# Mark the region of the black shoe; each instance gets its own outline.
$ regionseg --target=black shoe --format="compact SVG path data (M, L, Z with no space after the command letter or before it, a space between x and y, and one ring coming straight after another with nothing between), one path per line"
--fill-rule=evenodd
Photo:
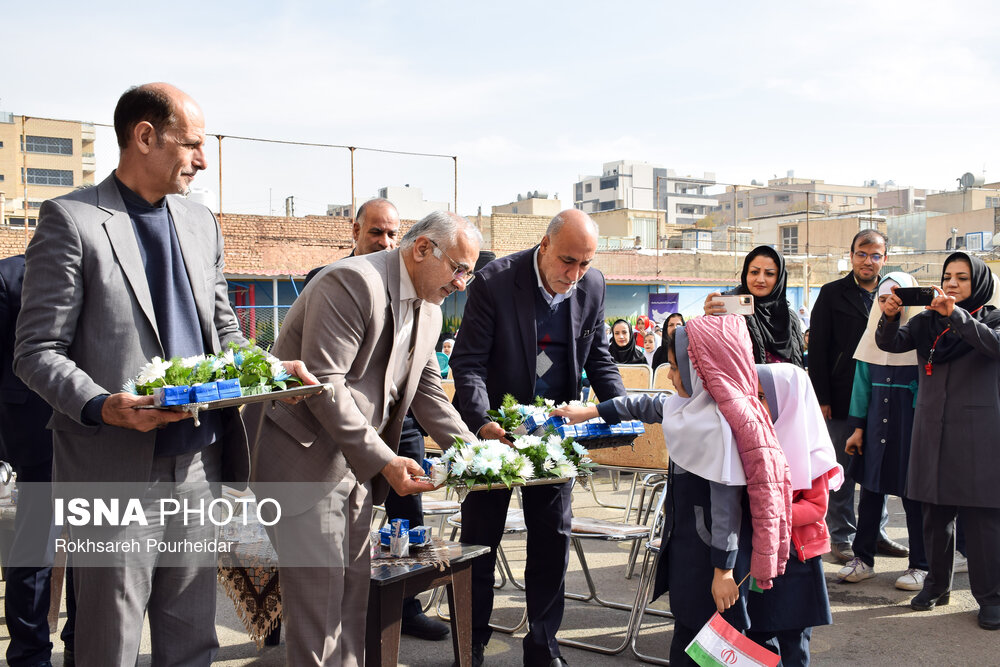
M471 663L472 667L483 667L485 659L484 656L485 645L481 644L474 644L472 646L472 658ZM457 661L452 664L452 667L458 667L459 663Z
M1000 629L1000 605L988 605L980 608L978 615L978 622L980 627L987 630L996 630Z
M448 625L440 621L429 618L426 614L420 613L416 615L402 619L401 628L401 633L407 635L427 640L436 641L443 640L449 635L450 629Z
M877 547L877 553L881 555L892 557L908 557L910 552L907 547L886 537L878 540Z
M937 606L944 606L949 604L950 600L950 591L946 591L942 593L938 594L931 593L926 587L911 600L910 605L913 610L920 611L927 611L931 610Z
M561 667L568 666L568 662L560 656L555 658L549 663L549 667Z
M63 654L63 667L75 667L75 655L73 649L66 647Z
M855 557L852 549L852 545L848 543L831 544L831 554L840 564L846 564L851 561Z

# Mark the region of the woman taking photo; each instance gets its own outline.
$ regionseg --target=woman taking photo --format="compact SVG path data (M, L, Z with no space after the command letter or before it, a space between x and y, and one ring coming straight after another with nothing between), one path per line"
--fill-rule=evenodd
M637 346L635 335L630 324L623 319L617 319L612 326L612 339L609 346L609 351L616 364L646 364L644 350Z
M969 577L972 592L980 606L978 625L989 630L1000 629L1000 485L996 480L996 464L1000 452L1000 313L989 303L994 293L994 277L981 259L956 251L945 260L940 287L930 305L903 326L898 318L903 305L895 289L886 304L875 339L880 349L896 353L917 349L919 382L907 481L907 496L923 504L924 531L930 567L922 589L911 601L911 608L922 611L949 603L953 574L956 516L960 516L965 528Z
M664 325L664 332L667 337L672 336L677 327L686 324L682 314L675 312L668 316ZM661 344L656 349L653 355L651 364L653 371L661 365L668 363L667 351L666 346Z
M758 246L746 256L741 276L741 285L724 293L730 295L751 294L754 300L754 314L745 316L752 340L755 363L774 363L787 362L803 368L803 339L799 316L790 310L786 295L787 273L782 255L769 246ZM716 300L720 293L714 291L705 298L704 311L706 315L718 315L726 312L723 302Z

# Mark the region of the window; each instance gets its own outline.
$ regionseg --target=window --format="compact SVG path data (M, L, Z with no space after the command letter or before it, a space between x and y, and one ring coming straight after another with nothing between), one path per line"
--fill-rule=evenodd
M3 145L3 141L0 141L0 148L3 148L4 144Z
M781 203L789 202L790 200L790 195L786 194L782 195L776 195L775 197L775 201Z
M827 198L828 197L824 194L817 194L816 197L816 201L819 202L825 202Z
M41 185L73 187L73 172L70 170L62 170L31 168L27 168L27 179L24 178L24 171L22 168L22 181L30 185Z
M28 208L31 209L39 209L43 202L39 201L33 201L29 200L28 204Z
M855 198L856 202L855 203L859 205L865 204L864 203L865 198L861 196L859 196Z
M767 196L753 197L753 206L762 206L767 204Z
M607 210L611 210L615 208L615 201L609 201L605 202L601 202L599 210L603 211Z
M588 193L592 192L592 183L586 183L584 187L584 192Z
M744 207L744 203L743 201L739 201L737 204L737 208L741 209Z
M36 136L29 135L22 140L22 150L31 153L38 153L62 155L73 155L72 138Z
M609 189L613 189L617 187L618 182L618 178L615 176L611 177L603 178L600 179L600 190Z
M5 178L3 174L0 174L0 182L2 182L6 179Z
M725 205L725 209L728 210L730 210L732 207L731 203L726 203Z
M796 254L798 251L798 226L787 226L781 228L781 232L782 254Z
M985 208L1000 208L1000 197L985 197ZM0 177L0 180L2 180L2 177Z
M849 199L848 196L843 196L843 204L847 204L849 203Z

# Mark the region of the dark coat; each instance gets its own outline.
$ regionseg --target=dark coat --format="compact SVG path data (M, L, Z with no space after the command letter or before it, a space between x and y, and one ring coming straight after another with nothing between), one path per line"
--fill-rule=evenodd
M869 309L852 273L846 276L823 286L812 310L810 326L809 365L808 371L818 400L821 405L830 405L834 419L846 419L848 415L855 371L854 353L867 325Z
M0 260L0 459L5 460L17 468L44 464L52 461L52 433L45 427L52 414L52 408L35 393L30 391L13 372L13 357L16 321L21 308L21 290L25 267L25 255L18 255Z
M919 382L907 478L906 496L917 501L941 505L1000 508L1000 488L996 473L1000 448L1000 332L971 317L963 308L956 307L947 321L964 342L973 347L970 351L946 362L935 362L930 377L923 370L928 358L920 353L919 341L932 339L929 328L932 318L944 319L939 314L928 311L912 318L906 325L899 326L899 319L889 322L882 316L876 334L876 342L881 349L892 352L903 352L917 348Z
M535 396L537 338L534 306L538 284L533 264L536 247L493 260L476 273L477 279L470 287L461 325L450 362L456 387L455 401L463 420L474 434L489 420L485 412L500 405L504 394L511 393L522 403L531 403ZM603 275L594 268L586 272L569 297L570 310L572 385L580 393L582 370L586 369L587 376L599 399L606 400L626 393L620 373L610 356L604 336L604 313L605 283Z

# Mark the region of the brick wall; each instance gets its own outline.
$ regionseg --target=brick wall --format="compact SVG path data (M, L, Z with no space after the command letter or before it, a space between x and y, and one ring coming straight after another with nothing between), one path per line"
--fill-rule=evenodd
M499 257L532 247L541 240L550 221L552 216L521 215L509 214L493 214L488 218L484 216L482 225L488 229L490 238L489 249Z

